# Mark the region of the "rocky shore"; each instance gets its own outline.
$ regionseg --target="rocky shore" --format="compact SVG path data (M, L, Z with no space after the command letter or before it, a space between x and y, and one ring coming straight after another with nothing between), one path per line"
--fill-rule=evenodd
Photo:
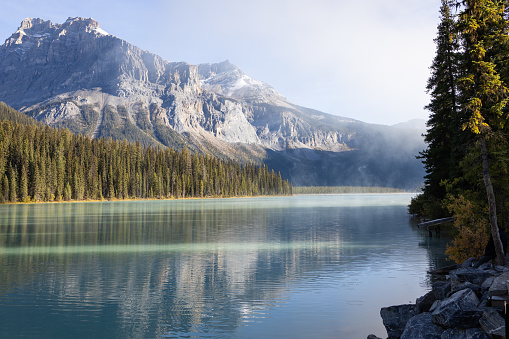
M477 268L471 267L476 259L472 258L464 263L435 273L443 274L443 279L434 283L431 291L416 300L416 304L408 304L385 307L381 309L380 313L388 335L388 339L425 339L472 339L505 338L505 318L504 303L509 300L508 292L509 266L494 266L489 262ZM381 339L375 335L370 334L367 339Z

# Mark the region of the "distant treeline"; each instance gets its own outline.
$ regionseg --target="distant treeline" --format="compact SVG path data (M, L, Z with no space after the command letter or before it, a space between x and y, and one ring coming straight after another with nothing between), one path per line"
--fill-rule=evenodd
M380 187L366 187L344 186L294 186L292 190L293 194L335 194L358 193L402 193L406 191L394 188Z
M236 162L220 160L214 157L200 154L192 154L186 149L180 152L167 148L144 147L140 144L101 139L93 140L85 136L73 134L66 129L55 129L41 125L19 113L0 102L0 202L58 201L63 200L150 198L221 197L263 195L292 195L292 185L278 174L268 170L266 166L260 167L253 164L242 165Z

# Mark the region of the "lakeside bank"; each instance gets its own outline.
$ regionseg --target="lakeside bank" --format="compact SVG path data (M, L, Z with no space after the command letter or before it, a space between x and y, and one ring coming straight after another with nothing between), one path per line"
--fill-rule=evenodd
M503 266L494 266L490 263L483 264L478 268L471 267L476 259L472 258L459 265L454 265L442 271L443 279L434 283L430 292L416 299L415 304L406 304L384 307L379 311L389 339L434 338L438 339L469 338L481 339L498 338L505 338L505 320L504 303L509 300L508 290L509 272L509 265ZM380 339L377 335L370 334L367 339Z

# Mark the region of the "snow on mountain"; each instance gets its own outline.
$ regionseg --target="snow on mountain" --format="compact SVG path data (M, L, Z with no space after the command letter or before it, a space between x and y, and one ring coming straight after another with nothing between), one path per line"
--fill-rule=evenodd
M273 88L269 85L258 80L252 78L247 75L239 68L227 60L221 63L211 64L202 64L198 65L199 75L201 84L204 89L221 95L238 99L248 100L269 101L276 103L283 104L286 102L286 98L280 94Z

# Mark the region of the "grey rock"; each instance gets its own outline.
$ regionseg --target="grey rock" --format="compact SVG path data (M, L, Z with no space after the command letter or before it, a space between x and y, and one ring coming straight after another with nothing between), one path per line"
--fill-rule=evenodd
M411 318L407 323L404 331L401 336L401 339L440 339L444 330L440 327L436 325L432 322L432 315L429 313L422 313Z
M401 305L386 307L382 308L380 312L384 325L387 331L388 337L390 339L396 338L400 338L405 328L407 321L414 316L418 314L418 310L416 305L412 304L404 304L406 305Z
M482 283L481 288L483 292L483 293L489 290L495 278L496 277L492 277L494 276L488 278Z
M428 312L434 303L437 299L434 292L432 291L431 291L416 300L416 303L418 310L419 313Z
M459 283L468 282L475 284L481 284L488 278L493 275L489 272L483 271L475 268L469 267L461 268L450 272L450 276L452 285Z
M480 300L479 308L480 307L487 307L488 305L489 298L489 294L488 291L485 291L482 296Z
M474 292L475 292L478 297L482 296L482 290L481 286L472 283L467 281L468 282L457 283L459 284L454 284L451 289L451 291L448 295L448 296L453 294L461 290L466 289L470 289Z
M463 262L461 266L463 268L468 268L473 266L477 260L475 257L472 257L468 259Z
M432 305L430 308L429 312L431 313L439 307L442 301L440 300L436 300Z
M495 278L492 283L489 289L489 296L502 295L506 294L508 293L507 286L507 282L509 279L509 272L505 272Z
M483 312L482 318L479 321L479 322L484 331L491 337L501 337L499 338L505 337L505 320L496 310L492 309L488 309Z
M432 312L432 319L435 324L445 328L452 328L456 327L461 328L470 328L479 326L479 320L482 315L482 310L478 309L479 300L473 291L469 289L464 289L454 294L449 298L442 301L438 307Z
M478 328L472 328L468 329L448 329L442 333L441 339L490 339L490 337L485 332Z
M451 282L449 281L440 281L433 284L432 289L433 293L434 293L437 300L441 300L445 299L451 290Z
M496 265L492 268L496 271L499 272L507 272L508 270L505 266Z

